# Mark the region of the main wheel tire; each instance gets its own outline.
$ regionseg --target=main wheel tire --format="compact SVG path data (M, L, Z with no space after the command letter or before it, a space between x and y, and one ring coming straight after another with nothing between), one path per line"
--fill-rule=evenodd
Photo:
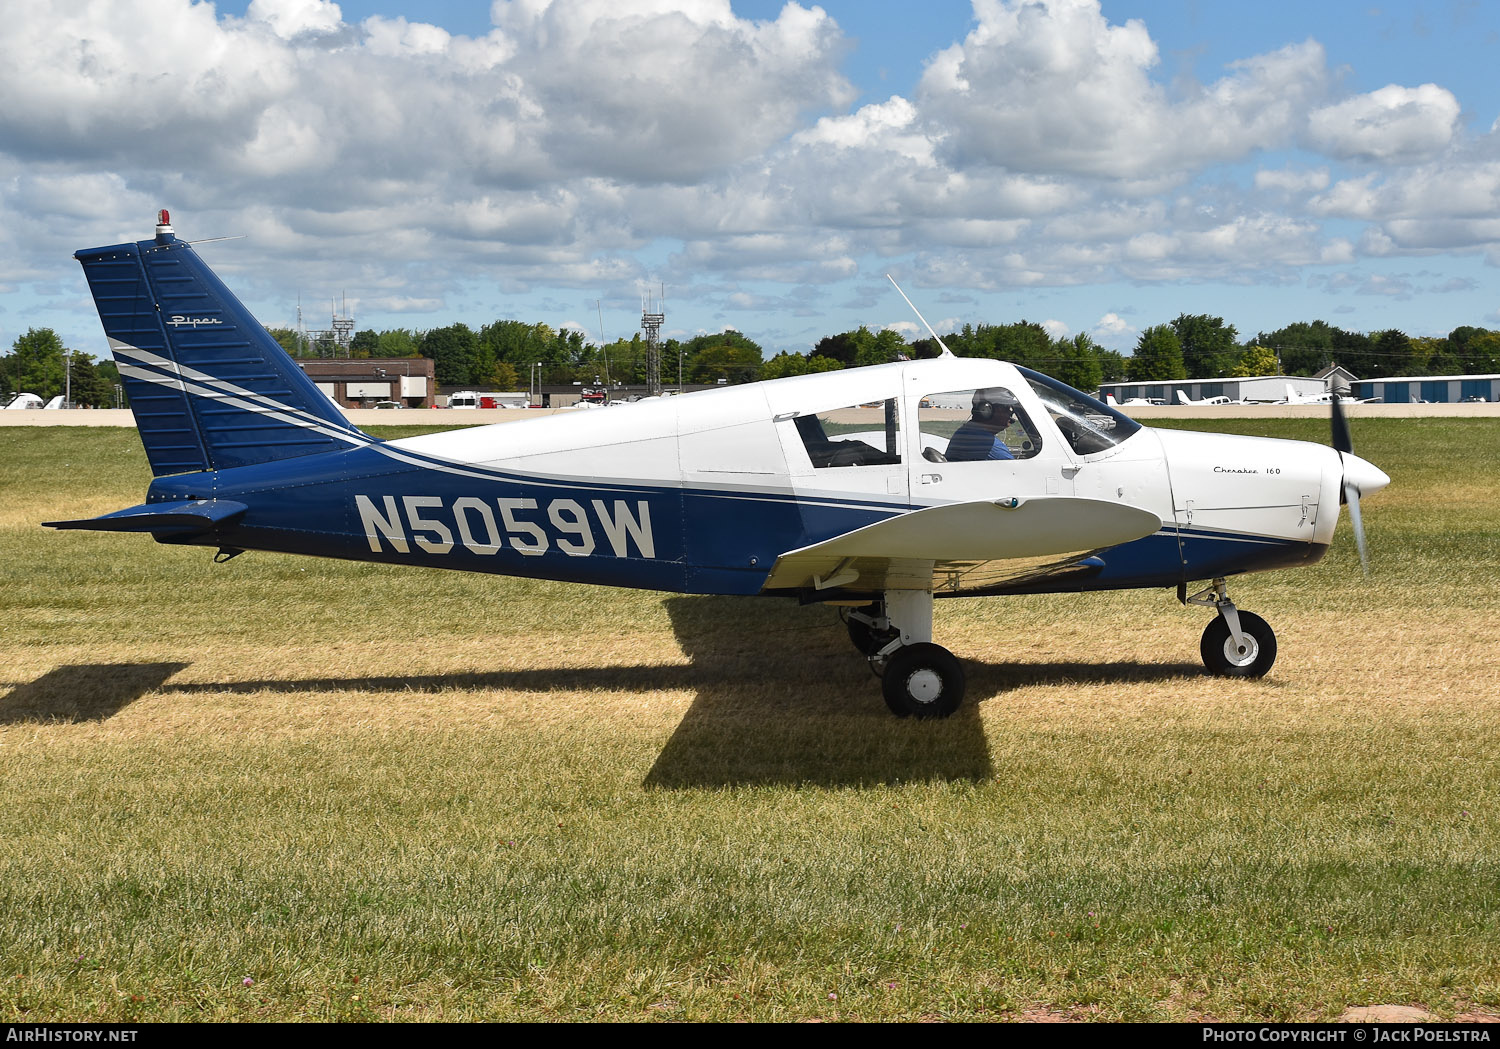
M1271 669L1277 654L1277 645L1274 633L1265 621L1253 613L1239 611L1240 628L1246 643L1244 650L1237 649L1227 623L1222 616L1216 616L1205 629L1200 644L1200 652L1206 668L1212 675L1228 677L1255 678L1263 676Z
M962 703L965 690L965 676L959 660L941 646L929 643L919 643L898 649L888 658L882 681L883 696L888 707L897 717L944 718L954 713Z

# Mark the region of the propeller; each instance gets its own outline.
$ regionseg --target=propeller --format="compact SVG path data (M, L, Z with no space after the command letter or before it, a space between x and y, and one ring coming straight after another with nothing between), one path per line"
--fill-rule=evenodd
M1331 399L1332 446L1340 455L1344 473L1343 490L1344 500L1348 505L1363 574L1369 576L1367 548L1360 506L1360 497L1367 493L1377 491L1389 484L1390 478L1375 466L1353 454L1351 437L1347 421L1341 406L1337 392Z

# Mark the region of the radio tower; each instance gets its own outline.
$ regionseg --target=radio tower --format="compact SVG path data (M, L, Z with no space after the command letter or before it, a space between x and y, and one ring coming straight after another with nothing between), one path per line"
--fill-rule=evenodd
M349 314L346 297L341 293L343 312L333 311L333 315L331 320L334 346L333 355L336 357L341 355L346 358L352 356L350 346L354 323L353 317Z
M330 300L330 327L326 329L306 329L304 323L299 293L297 312L297 325L304 349L319 357L346 358L351 357L351 338L355 323L354 318L349 313L346 296L342 300L342 315L338 300Z
M660 330L664 321L664 284L661 298L656 304L659 310L653 313L649 289L643 298L641 328L646 335L647 353L646 382L649 396L659 396L663 393L660 372Z

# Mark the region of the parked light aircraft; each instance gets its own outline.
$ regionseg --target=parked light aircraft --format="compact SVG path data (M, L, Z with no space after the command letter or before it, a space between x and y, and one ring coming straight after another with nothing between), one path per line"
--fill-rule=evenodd
M1220 395L1195 400L1187 396L1183 390L1177 389L1176 394L1179 404L1186 406L1202 406L1233 405L1241 403L1226 396Z
M23 392L18 394L5 406L5 410L25 410L42 409L44 405L42 398L37 395Z
M1161 406L1164 402L1157 400L1137 397L1129 398L1122 402L1118 401L1112 393L1106 393L1105 398L1108 407Z
M143 504L93 519L50 522L56 528L148 533L159 542L215 548L217 562L253 549L702 594L773 596L839 607L852 640L879 676L887 705L899 716L946 716L960 705L966 685L959 660L932 641L933 598L1175 586L1179 600L1215 610L1199 647L1214 674L1247 677L1266 674L1277 655L1275 634L1260 617L1235 608L1224 581L1234 574L1313 563L1326 552L1345 498L1364 554L1358 497L1386 486L1388 476L1350 451L1347 428L1335 408L1335 449L1295 442L1151 429L1047 376L995 360L941 357L735 386L592 412L381 441L352 426L172 228L162 211L154 239L77 252L129 396L154 477Z
M1286 384L1286 398L1275 403L1293 405L1314 405L1329 404L1335 402L1342 404L1352 404L1365 403L1361 399L1342 394L1336 396L1331 392L1304 395L1297 392L1291 384Z

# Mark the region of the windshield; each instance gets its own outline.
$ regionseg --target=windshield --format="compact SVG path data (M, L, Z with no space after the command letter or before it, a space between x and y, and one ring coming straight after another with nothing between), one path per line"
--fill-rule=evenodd
M1020 371L1040 398L1062 434L1077 455L1088 455L1105 451L1121 443L1140 429L1140 424L1101 402L1052 378L1023 367Z

